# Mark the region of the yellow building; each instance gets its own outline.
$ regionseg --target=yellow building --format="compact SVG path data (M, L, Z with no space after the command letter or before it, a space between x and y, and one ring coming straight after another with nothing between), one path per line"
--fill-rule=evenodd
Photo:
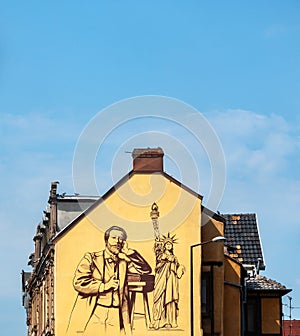
M224 235L230 239L226 227L232 223L232 215L221 216L202 206L202 197L167 174L163 169L163 152L161 148L133 150L133 170L101 197L70 196L57 193L57 182L52 183L48 206L34 238L35 251L30 257L30 263L33 267L32 272L22 272L23 302L27 312L28 335L53 335L57 336L70 335L131 335L135 336L154 335L178 335L182 336L221 335L228 336L249 335L281 335L281 296L290 291L274 282L272 288L257 289L258 283L264 284L268 280L257 274L262 267L252 264L243 265L242 250L239 246L224 245Z

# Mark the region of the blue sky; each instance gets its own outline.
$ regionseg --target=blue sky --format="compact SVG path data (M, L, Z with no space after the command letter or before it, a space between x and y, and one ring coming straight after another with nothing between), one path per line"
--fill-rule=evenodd
M277 280L292 288L293 305L300 307L300 279L299 254L300 230L297 212L300 202L299 156L300 142L300 1L295 1L168 1L90 1L86 3L78 1L13 1L0 3L0 113L1 161L0 166L2 191L0 204L1 256L6 276L1 278L0 301L1 330L3 334L25 335L25 315L21 306L20 273L33 249L32 237L47 201L51 181L60 180L59 192L73 193L72 160L78 138L88 123L100 110L120 100L141 95L159 95L173 97L189 104L202 113L218 134L225 153L227 172L226 188L219 208L220 212L257 212L267 268L265 275ZM117 151L128 136L133 137L137 128L143 132L158 131L178 135L180 142L189 148L200 167L200 191L205 197L209 192L210 171L199 150L190 145L189 136L166 123L146 123L142 120L138 125L127 123L115 131L114 142L108 137L97 160L99 179L99 192L105 192L111 185L105 177L110 175L111 156L103 160L109 151ZM119 171L129 171L130 155L124 156L124 165ZM176 167L170 162L165 166L176 175ZM300 310L295 309L292 316L300 319ZM184 165L178 158L178 166Z

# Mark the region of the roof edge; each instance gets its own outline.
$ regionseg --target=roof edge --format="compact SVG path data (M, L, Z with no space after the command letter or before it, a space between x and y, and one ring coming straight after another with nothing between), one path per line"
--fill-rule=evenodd
M225 225L226 223L226 219L219 214L207 208L203 205L201 205L202 211L205 214L218 221L220 221L224 223Z
M151 175L146 172L137 172L132 169L129 173L124 176L101 197L93 203L89 208L84 211L79 215L71 222L67 226L57 233L55 237L51 240L55 243L62 237L75 225L87 215L100 204L106 199L117 189L121 186L134 175ZM202 200L203 196L199 194L180 182L171 176L164 172L156 172L153 174L158 174L163 176L175 184L199 199Z

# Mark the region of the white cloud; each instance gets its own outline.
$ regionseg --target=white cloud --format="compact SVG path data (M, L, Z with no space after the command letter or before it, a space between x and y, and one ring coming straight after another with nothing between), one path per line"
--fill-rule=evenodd
M287 173L286 169L293 169L291 162L297 161L300 148L300 143L299 138L293 125L289 124L282 116L274 115L266 116L247 111L239 109L237 110L228 110L224 112L215 112L213 116L210 120L217 132L224 147L229 174L242 179L246 176L257 181L271 181L275 176Z
M266 116L243 110L229 110L220 112L215 112L210 119L218 134L224 147L228 170L226 189L220 208L221 212L230 213L249 212L257 214L260 231L267 269L265 275L274 279L293 289L292 296L296 298L299 294L300 276L300 270L296 267L299 250L300 228L297 214L300 202L300 174L299 170L300 160L299 123L289 121L282 116L272 115ZM295 305L299 306L299 302L295 301Z
M1 113L0 136L1 143L6 146L11 150L30 145L33 148L43 145L48 145L60 143L62 144L72 141L73 145L78 136L80 129L78 124L74 123L70 124L70 119L64 119L63 115L58 119L53 112L37 111L26 115L15 113Z

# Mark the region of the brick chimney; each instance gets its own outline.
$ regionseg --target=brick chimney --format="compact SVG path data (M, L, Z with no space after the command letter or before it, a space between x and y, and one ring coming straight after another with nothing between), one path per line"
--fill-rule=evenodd
M163 172L163 159L164 153L162 149L158 147L159 148L138 148L134 149L132 153L133 161L133 171L138 172L150 173L153 172Z

